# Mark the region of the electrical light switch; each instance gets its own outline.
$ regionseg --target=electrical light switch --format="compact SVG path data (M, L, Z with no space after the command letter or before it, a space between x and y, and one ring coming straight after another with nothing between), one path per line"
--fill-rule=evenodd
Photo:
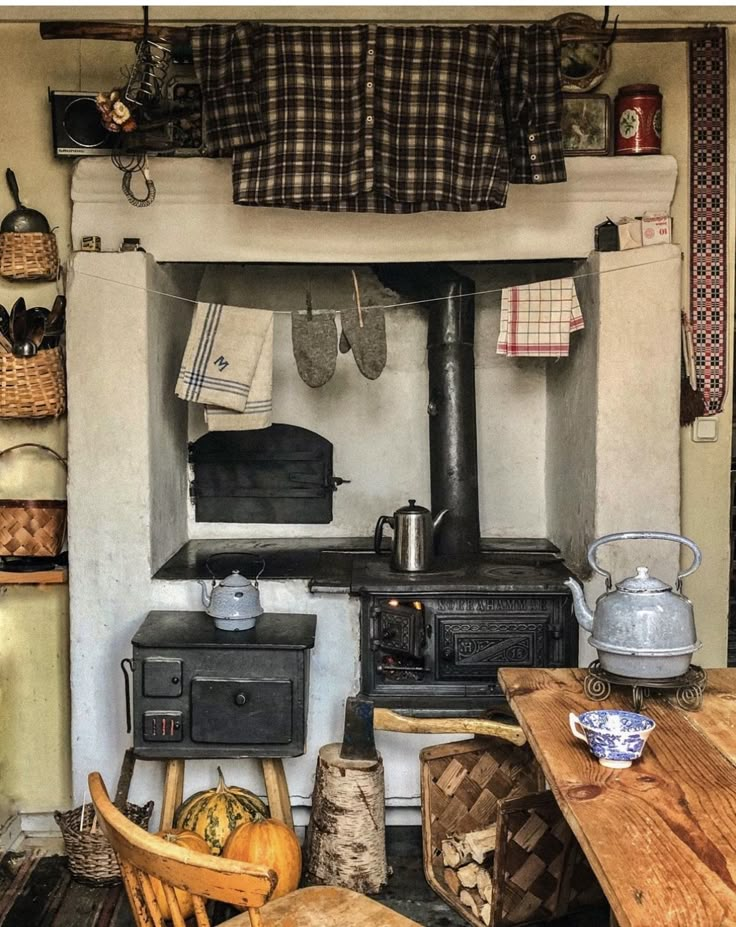
M716 417L700 417L695 419L692 425L692 440L695 442L716 442L718 439L718 425Z

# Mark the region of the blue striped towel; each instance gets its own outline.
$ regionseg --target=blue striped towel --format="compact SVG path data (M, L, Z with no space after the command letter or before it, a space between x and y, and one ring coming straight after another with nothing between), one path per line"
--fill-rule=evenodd
M209 430L247 430L269 427L271 423L273 350L273 313L265 310L228 306L215 303L197 303L176 387L176 395L185 400L206 404L205 414Z

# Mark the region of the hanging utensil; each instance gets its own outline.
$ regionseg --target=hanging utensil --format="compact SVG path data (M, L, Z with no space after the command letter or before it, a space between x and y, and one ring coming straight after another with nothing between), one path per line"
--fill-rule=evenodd
M7 214L0 225L0 233L50 233L50 227L46 218L41 212L24 206L21 201L17 181L13 171L9 167L6 171L6 180L11 194L16 205L16 209Z
M44 339L46 328L46 323L51 311L44 307L33 307L27 311L26 321L27 327L27 339L33 343L37 349L41 348Z
M24 298L21 297L16 300L11 310L10 317L10 333L13 344L20 343L26 340L27 328L26 318L27 312L26 306Z
M41 345L42 348L50 348L58 346L60 339L65 327L65 318L66 298L63 294L58 294L55 299L48 317L46 321L46 327L45 336Z
M35 355L37 351L36 345L28 338L28 314L24 299L21 297L16 301L11 310L10 320L12 343L12 351L15 356L20 357L29 357Z
M10 316L5 306L0 305L0 334L4 336L6 339L10 337Z
M149 15L148 6L144 6L143 40L136 47L136 60L131 71L125 93L125 100L132 105L146 107L158 102L162 94L167 78L172 55L170 44L159 38L155 40L149 37Z

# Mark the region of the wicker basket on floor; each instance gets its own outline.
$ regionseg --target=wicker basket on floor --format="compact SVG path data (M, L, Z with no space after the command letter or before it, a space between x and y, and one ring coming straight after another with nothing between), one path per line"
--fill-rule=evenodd
M116 856L107 839L100 829L96 819L95 809L90 803L62 813L57 811L53 814L62 834L69 867L73 877L77 880L98 885L109 884L119 881L121 876ZM126 817L134 823L147 830L154 804L152 800L142 806L126 802L122 809Z
M56 280L59 268L59 259L56 239L54 233L32 232L2 232L0 236L0 276L12 280L31 281Z
M0 353L0 418L15 418L34 419L60 416L66 410L66 388L63 356L60 347L41 349L32 357L17 357L10 353Z

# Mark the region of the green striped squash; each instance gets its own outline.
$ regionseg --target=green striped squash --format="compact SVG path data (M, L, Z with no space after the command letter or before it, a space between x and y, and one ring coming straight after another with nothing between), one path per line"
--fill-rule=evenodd
M175 812L174 827L195 832L206 841L214 855L220 854L231 832L241 824L254 821L261 821L268 816L268 809L261 799L248 790L239 787L226 785L222 771L218 766L219 781L216 788L201 791L196 793L184 801Z

